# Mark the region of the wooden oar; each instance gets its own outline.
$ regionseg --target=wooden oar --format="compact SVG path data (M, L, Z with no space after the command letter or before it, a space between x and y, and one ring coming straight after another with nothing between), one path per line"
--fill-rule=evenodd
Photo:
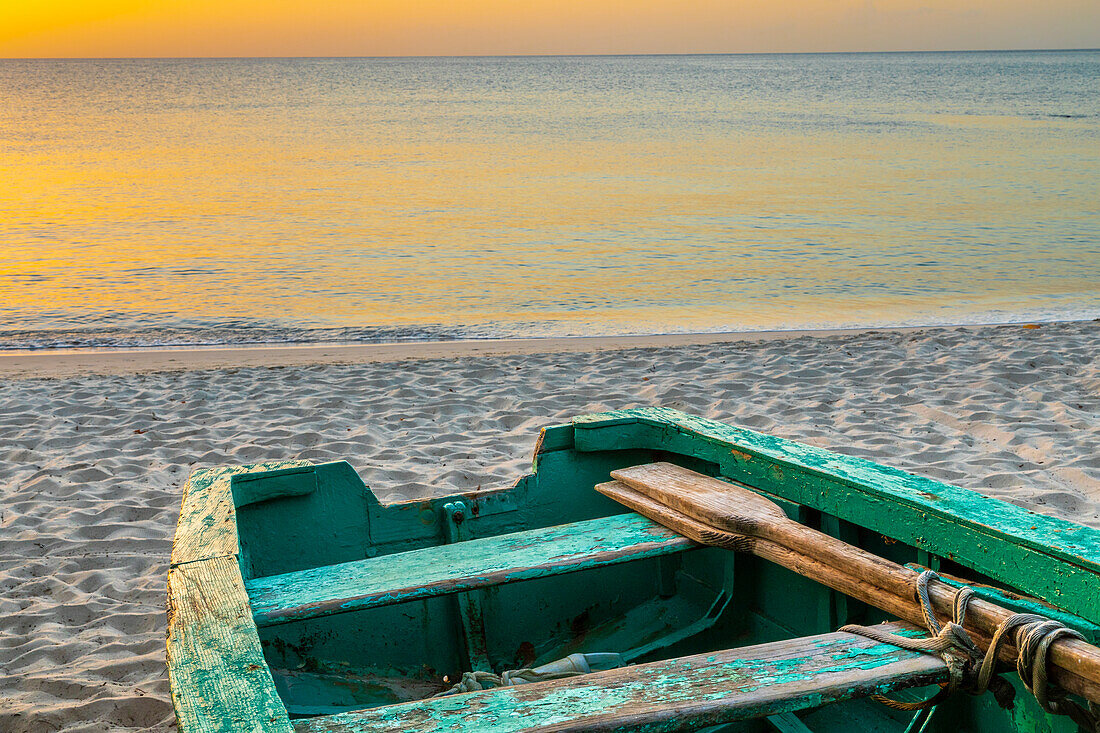
M918 573L790 520L778 506L744 486L714 479L671 464L651 464L611 472L618 481L600 485L597 489L645 515L676 530L697 541L754 553L878 608L916 623L923 623L912 587ZM1079 640L1059 639L1050 646L1051 680L1065 689L1093 701L1100 701L1100 649ZM967 627L984 649L997 626L1013 614L1010 610L976 598L970 604ZM929 584L929 596L939 617L949 618L956 589L935 580ZM1006 646L1001 655L1006 662L1015 660L1015 650Z
M596 485L598 491L643 515L666 526L701 544L752 554L775 563L883 611L924 627L925 623L922 611L912 592L902 597L867 583L862 577L848 574L809 556L799 554L771 541L742 536L716 529L661 504L617 481ZM972 637L984 648L988 647L990 636L977 629L968 629ZM1002 649L1002 655L1007 662L1014 658L1011 653Z
M643 515L701 544L753 554L792 570L799 574L816 580L846 595L859 598L868 604L906 620L924 626L923 616L915 600L907 603L904 599L875 586L868 585L859 578L840 571L812 557L799 554L771 541L748 537L716 529L661 504L617 481L596 485L598 491Z

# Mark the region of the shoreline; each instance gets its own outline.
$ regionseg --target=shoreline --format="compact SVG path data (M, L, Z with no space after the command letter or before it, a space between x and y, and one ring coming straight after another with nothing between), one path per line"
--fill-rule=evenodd
M365 344L321 344L233 346L204 346L22 350L0 351L0 379L62 378L87 375L119 375L181 371L196 371L256 367L288 367L324 364L375 363L417 360L555 353L573 353L784 340L807 337L824 338L874 333L908 334L927 331L980 330L1004 328L1034 328L1087 321L1054 321L995 324L973 324L827 329L609 336L596 336L377 343Z

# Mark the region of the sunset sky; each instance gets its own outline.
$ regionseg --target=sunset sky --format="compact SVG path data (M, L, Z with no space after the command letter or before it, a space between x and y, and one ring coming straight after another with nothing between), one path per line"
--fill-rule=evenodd
M335 56L749 52L1045 48L1079 48L1100 46L1100 2L1089 0L749 0L312 0L0 0L0 57Z

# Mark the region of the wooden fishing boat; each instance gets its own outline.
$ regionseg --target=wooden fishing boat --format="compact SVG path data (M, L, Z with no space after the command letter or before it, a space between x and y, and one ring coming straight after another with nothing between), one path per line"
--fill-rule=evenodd
M1002 675L998 697L942 687L952 681L973 692L974 669L954 645L942 655L896 646L890 639L928 637L912 582L918 575L941 622L958 589L971 588L970 615L963 625L983 652L995 625L1014 613L1035 613L1063 624L1039 655L1061 712L1100 696L1100 532L895 469L664 409L642 409L585 416L540 432L532 471L509 488L382 505L347 463L282 462L194 471L187 485L169 573L168 670L180 731L680 731L1014 731L1070 733L1079 729L1071 717L1048 713L1015 673ZM882 623L870 637L838 628ZM1014 659L1017 640L1009 639L1000 659Z

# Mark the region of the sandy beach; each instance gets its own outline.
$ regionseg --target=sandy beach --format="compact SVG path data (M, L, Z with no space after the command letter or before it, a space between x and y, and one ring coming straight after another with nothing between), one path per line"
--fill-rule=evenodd
M1100 323L1093 321L1042 325L839 333L812 333L407 345L396 346L2 355L0 359L0 455L3 459L0 512L0 731L168 730L175 726L164 668L165 578L183 482L195 467L273 459L349 460L378 495L388 500L507 485L526 470L539 427L592 411L650 405L669 407L894 465L1082 524L1100 527Z

